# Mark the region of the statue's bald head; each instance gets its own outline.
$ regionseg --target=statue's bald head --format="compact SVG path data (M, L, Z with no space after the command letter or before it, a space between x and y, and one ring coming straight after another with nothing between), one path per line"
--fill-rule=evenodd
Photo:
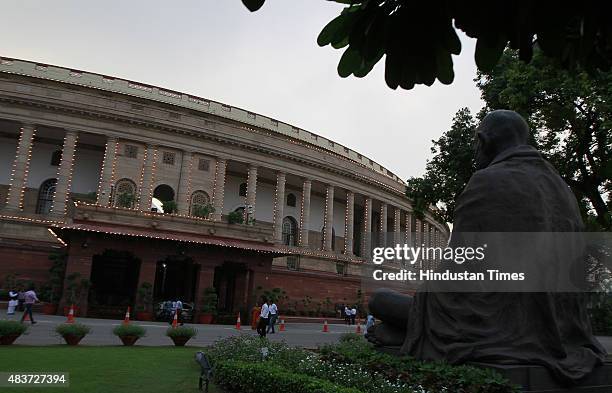
M496 156L507 149L520 145L528 144L529 128L525 120L516 112L509 110L496 110L487 114L477 128L476 134L478 145L476 153L476 163L477 169L481 169L489 165Z

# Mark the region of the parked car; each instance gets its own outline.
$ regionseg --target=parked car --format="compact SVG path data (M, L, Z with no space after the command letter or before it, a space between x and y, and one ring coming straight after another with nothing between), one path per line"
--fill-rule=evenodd
M158 321L166 321L172 323L174 316L174 307L173 305L174 301L164 301L157 303L155 309L155 316ZM192 303L183 302L181 311L179 313L179 322L192 322L194 314L194 304Z

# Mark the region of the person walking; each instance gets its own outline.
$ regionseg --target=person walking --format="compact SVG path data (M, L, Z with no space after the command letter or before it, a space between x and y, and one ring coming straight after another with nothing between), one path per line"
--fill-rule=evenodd
M15 311L19 303L18 298L18 293L15 291L11 290L10 292L9 290L9 300L7 310L7 316L11 316L15 314Z
M353 307L350 311L350 315L351 325L355 325L356 322L357 310L355 306L353 306Z
M278 308L276 304L272 300L272 304L269 307L270 316L269 317L269 323L267 329L267 333L270 333L275 334L275 324L278 318Z
M21 323L23 323L26 316L28 314L32 325L36 323L33 318L32 307L34 303L40 301L37 297L33 287L30 287L30 289L24 293L24 301L25 309L21 319Z
M350 325L351 310L347 307L349 306L345 306L344 309L344 313L345 323L348 325Z
M257 324L257 332L261 338L265 338L267 333L267 328L269 320L269 315L270 313L268 301L266 297L262 297L262 303L259 320Z

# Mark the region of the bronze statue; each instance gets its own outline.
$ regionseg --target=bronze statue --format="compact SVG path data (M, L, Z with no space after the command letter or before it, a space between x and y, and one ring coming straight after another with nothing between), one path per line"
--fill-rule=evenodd
M382 347L393 348L422 360L443 360L453 364L473 361L501 364L541 365L549 369L559 382L573 383L586 376L605 359L605 350L593 336L587 314L583 294L577 293L533 292L514 293L500 292L465 293L452 292L420 291L413 297L382 289L370 296L369 308L372 314L384 323L370 327L367 333L368 340ZM453 234L465 232L582 232L584 228L576 199L567 185L553 168L534 147L528 145L529 128L524 119L514 111L498 110L487 114L477 129L478 145L476 159L477 169L458 199L454 215Z

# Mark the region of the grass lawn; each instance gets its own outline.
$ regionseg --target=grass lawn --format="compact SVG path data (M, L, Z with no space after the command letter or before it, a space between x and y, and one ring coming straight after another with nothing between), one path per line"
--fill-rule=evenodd
M65 346L54 346L34 347L13 345L0 348L0 372L14 371L27 372L68 372L70 376L70 388L52 388L48 387L32 388L0 388L3 393L14 392L18 393L39 391L50 392L56 391L85 393L94 392L110 392L114 393L127 392L198 392L197 386L200 368L193 358L197 348L189 347L137 347L106 346L102 347L86 346L69 347ZM214 393L222 393L211 385L209 392Z

